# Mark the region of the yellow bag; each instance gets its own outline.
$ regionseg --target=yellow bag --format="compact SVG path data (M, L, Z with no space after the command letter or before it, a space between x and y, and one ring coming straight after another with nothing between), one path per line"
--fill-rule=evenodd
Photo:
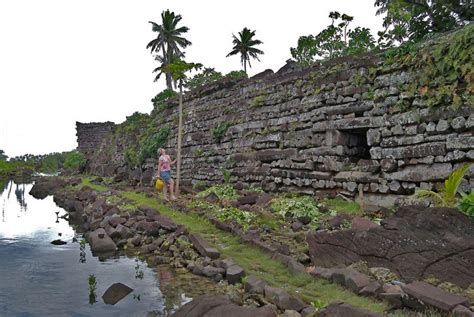
M164 187L164 183L161 179L157 179L155 184L155 188L159 191L161 191Z

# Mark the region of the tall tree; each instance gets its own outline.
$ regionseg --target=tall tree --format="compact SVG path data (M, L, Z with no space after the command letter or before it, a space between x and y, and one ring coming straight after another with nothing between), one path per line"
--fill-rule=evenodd
M152 27L152 31L158 33L156 38L151 41L147 44L146 48L151 50L151 52L161 53L161 56L157 54L156 60L162 65L153 71L158 73L155 81L160 78L162 72L158 70L165 65L173 63L173 59L184 57L183 49L192 44L190 41L183 37L183 34L187 32L189 28L185 26L178 27L179 22L182 20L182 16L173 12L167 10L162 12L161 17L161 25L151 21ZM172 89L172 78L170 74L166 72L166 83L168 89Z
M8 157L3 150L0 149L0 161L5 161L9 158Z
M411 40L417 41L421 39L429 33L445 32L473 21L474 17L474 5L472 1L458 0L375 0L375 6L378 7L377 14L386 14L384 20L385 34L398 36L397 40L407 38Z
M234 45L232 51L226 56L228 57L233 55L240 54L241 58L241 62L244 68L244 72L247 73L247 62L250 68L251 67L250 58L254 58L260 61L258 55L264 54L264 52L254 47L257 45L263 44L263 42L254 38L256 30L252 31L245 27L242 31L238 33L239 37L233 36L233 43Z
M182 60L176 60L174 63L165 65L162 70L164 72L171 75L172 79L178 84L179 90L179 109L178 132L177 165L177 173L175 194L179 195L180 180L181 172L181 158L182 136L182 121L183 107L182 103L183 89L184 82L187 78L186 73L192 70L196 70L201 68L203 64L195 63L188 63Z

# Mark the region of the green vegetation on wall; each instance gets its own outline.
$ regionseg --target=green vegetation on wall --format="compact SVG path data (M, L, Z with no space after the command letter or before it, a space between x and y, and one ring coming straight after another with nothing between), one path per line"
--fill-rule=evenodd
M85 167L86 163L86 159L83 153L75 151L72 151L67 154L65 158L64 165L65 168L77 170L81 170Z
M217 143L220 143L222 139L225 135L228 129L228 128L232 126L232 123L228 122L222 122L216 127L211 130L211 133L214 139Z

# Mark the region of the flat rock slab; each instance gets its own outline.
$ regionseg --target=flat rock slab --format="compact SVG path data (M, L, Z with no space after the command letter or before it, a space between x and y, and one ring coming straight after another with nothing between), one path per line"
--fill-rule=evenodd
M175 317L223 317L221 316L230 317L275 317L278 315L269 307L256 308L252 307L244 307L233 304L230 300L223 296L204 295L196 298L178 309L172 316Z
M381 315L373 313L363 309L354 307L348 304L340 302L336 302L331 304L321 311L318 316L323 317L382 317Z
M416 281L407 285L402 285L402 288L405 293L414 299L422 302L424 305L434 307L440 310L445 312L449 312L454 309L458 305L462 305L467 306L469 302L468 299L451 293L447 292L440 288L431 285L427 283L423 282Z
M370 267L386 267L406 281L421 280L430 276L453 283L465 288L474 280L474 271L471 266L474 261L474 240L471 235L474 230L474 219L463 214L455 209L439 208L402 207L391 217L383 222L381 226L372 228L366 231L360 231L351 229L335 232L310 232L307 237L311 259L316 266L327 267L346 266L362 260L367 262Z
M220 257L220 253L216 249L209 246L208 244L200 235L196 234L191 234L190 233L189 238L195 248L202 256L206 256L212 259L216 259Z
M108 288L102 296L103 301L107 304L114 305L133 291L133 289L121 283L115 283Z

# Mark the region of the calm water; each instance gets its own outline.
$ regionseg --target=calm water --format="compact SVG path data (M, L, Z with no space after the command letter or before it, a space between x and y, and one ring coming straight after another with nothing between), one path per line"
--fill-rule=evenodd
M17 184L12 181L0 182L0 316L161 316L166 316L170 311L191 299L186 293L186 287L191 288L197 284L193 277L180 277L165 268L154 271L136 259L123 256L101 261L92 255L88 246L83 247L82 256L80 244L81 237L60 216L65 214L64 210L56 206L51 195L43 200L38 200L29 195L32 184ZM118 282L124 283L135 290L115 305L108 305L103 302L101 296L109 286ZM91 274L97 278L97 302L90 304L89 299L88 279ZM57 246L49 243L58 238L67 241L67 245Z

